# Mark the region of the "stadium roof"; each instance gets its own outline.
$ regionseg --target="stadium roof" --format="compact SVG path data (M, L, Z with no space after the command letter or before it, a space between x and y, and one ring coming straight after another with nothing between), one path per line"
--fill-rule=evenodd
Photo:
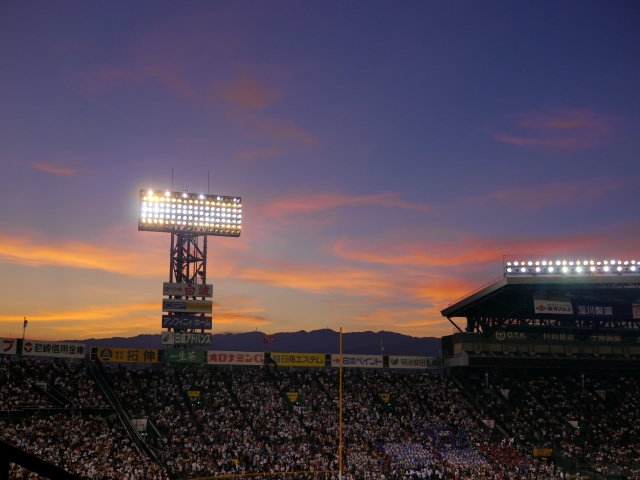
M463 331L451 318L462 317L467 319L466 331L488 334L499 328L509 327L520 330L530 330L553 329L554 331L576 329L591 331L605 329L613 329L626 331L640 329L640 318L634 319L633 305L640 302L640 275L611 275L541 275L537 276L525 275L506 275L455 301L441 312L458 330ZM540 307L544 302L556 302L560 305L570 305L564 313L553 313ZM591 308L583 315L585 307L598 307L596 313L590 314Z

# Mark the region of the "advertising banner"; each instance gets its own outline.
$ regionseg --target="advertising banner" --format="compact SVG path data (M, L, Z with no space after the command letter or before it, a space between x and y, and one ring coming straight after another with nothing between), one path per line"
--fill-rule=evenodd
M640 305L638 305L634 304L633 306L632 304L632 310L633 318L636 319L640 319Z
M144 363L159 363L159 351L152 349L115 348L98 348L98 358L105 363L133 363L137 362Z
M162 343L169 345L211 345L211 333L200 333L178 332L162 332L161 335Z
M491 419L483 419L482 421L487 427L491 429L495 428L495 420Z
M17 353L17 338L0 338L0 354L6 354L11 355Z
M576 315L581 316L600 317L613 316L613 307L608 304L597 302L599 303L588 302L575 302Z
M147 432L148 420L149 419L143 418L136 418L132 419L132 421L138 432Z
M212 297L212 284L201 284L179 283L171 283L165 282L163 285L163 294L173 296L200 297Z
M438 359L435 357L407 356L393 356L389 355L389 368L416 369L420 369L430 367L438 367Z
M287 392L286 395L289 400L291 403L295 403L297 402L299 397L299 393L297 392Z
M343 354L343 367L352 368L383 368L383 355L347 355ZM332 367L340 367L340 354L332 354Z
M205 351L201 350L172 349L171 349L167 350L167 362L170 363L195 364L199 364L204 363L205 357Z
M192 313L212 313L212 301L208 300L184 300L164 299L162 302L162 311L165 312Z
M379 395L381 400L386 403L389 403L391 398L390 394L386 393Z
M212 329L212 318L193 315L162 315L162 328L184 328L203 329L208 330Z
M208 364L221 365L245 365L260 366L264 364L264 354L261 352L248 352L226 351L206 351Z
M553 453L552 449L540 448L534 448L533 451L533 456L540 457L550 457L554 454Z
M566 314L570 315L573 314L573 310L571 302L563 301L544 300L534 299L534 310L536 314Z
M85 354L85 345L80 343L44 342L46 341L25 340L23 344L23 355L34 356L60 357L71 358L84 358Z
M201 396L201 392L199 391L187 391L187 394L189 398L192 402L196 402L200 401Z
M325 354L309 353L292 353L278 352L276 353L271 353L271 358L275 361L278 366L290 366L313 367L325 367Z

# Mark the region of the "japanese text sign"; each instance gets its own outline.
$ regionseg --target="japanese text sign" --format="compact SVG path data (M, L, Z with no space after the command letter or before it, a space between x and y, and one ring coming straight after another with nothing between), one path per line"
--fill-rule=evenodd
M207 364L224 365L246 365L261 366L264 362L264 354L261 352L249 352L227 351L207 351Z
M85 354L85 345L80 343L44 342L46 341L25 340L23 344L23 355L36 356L58 357L75 358L84 358Z

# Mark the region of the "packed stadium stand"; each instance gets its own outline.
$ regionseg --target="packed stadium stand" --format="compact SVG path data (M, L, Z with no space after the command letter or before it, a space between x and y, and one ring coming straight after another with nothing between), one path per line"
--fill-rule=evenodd
M59 360L6 356L1 359L2 401L1 439L86 478L160 479L234 475L257 479L256 474L286 472L306 478L316 471L315 478L334 478L338 467L339 379L338 369L271 369L266 367L162 366L141 369ZM640 464L637 452L639 380L637 375L616 376L564 371L521 372L492 370L485 375L468 370L456 371L447 377L439 372L347 369L343 370L344 478L559 478L567 472L593 477L638 479ZM117 414L119 406L129 419L148 419L144 449ZM30 478L23 468L14 466L11 478ZM546 457L534 457L534 449L550 449ZM484 421L493 420L496 426L490 429ZM199 391L197 399L187 395Z

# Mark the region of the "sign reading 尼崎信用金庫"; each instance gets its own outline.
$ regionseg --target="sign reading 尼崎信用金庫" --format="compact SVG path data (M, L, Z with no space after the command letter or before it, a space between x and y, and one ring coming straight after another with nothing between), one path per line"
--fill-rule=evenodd
M196 364L200 364L204 363L205 359L205 351L203 350L172 349L168 349L167 352L167 363L179 363Z
M159 351L154 349L115 348L98 348L98 357L101 362L108 363L159 363Z
M574 314L571 302L565 301L561 301L538 299L534 299L534 310L536 314L561 314L570 315Z
M163 294L173 296L200 297L212 297L212 284L172 283L165 282L163 285Z
M62 357L69 358L84 358L85 354L85 345L80 343L46 342L47 341L28 340L24 340L22 352L23 355L34 356Z

